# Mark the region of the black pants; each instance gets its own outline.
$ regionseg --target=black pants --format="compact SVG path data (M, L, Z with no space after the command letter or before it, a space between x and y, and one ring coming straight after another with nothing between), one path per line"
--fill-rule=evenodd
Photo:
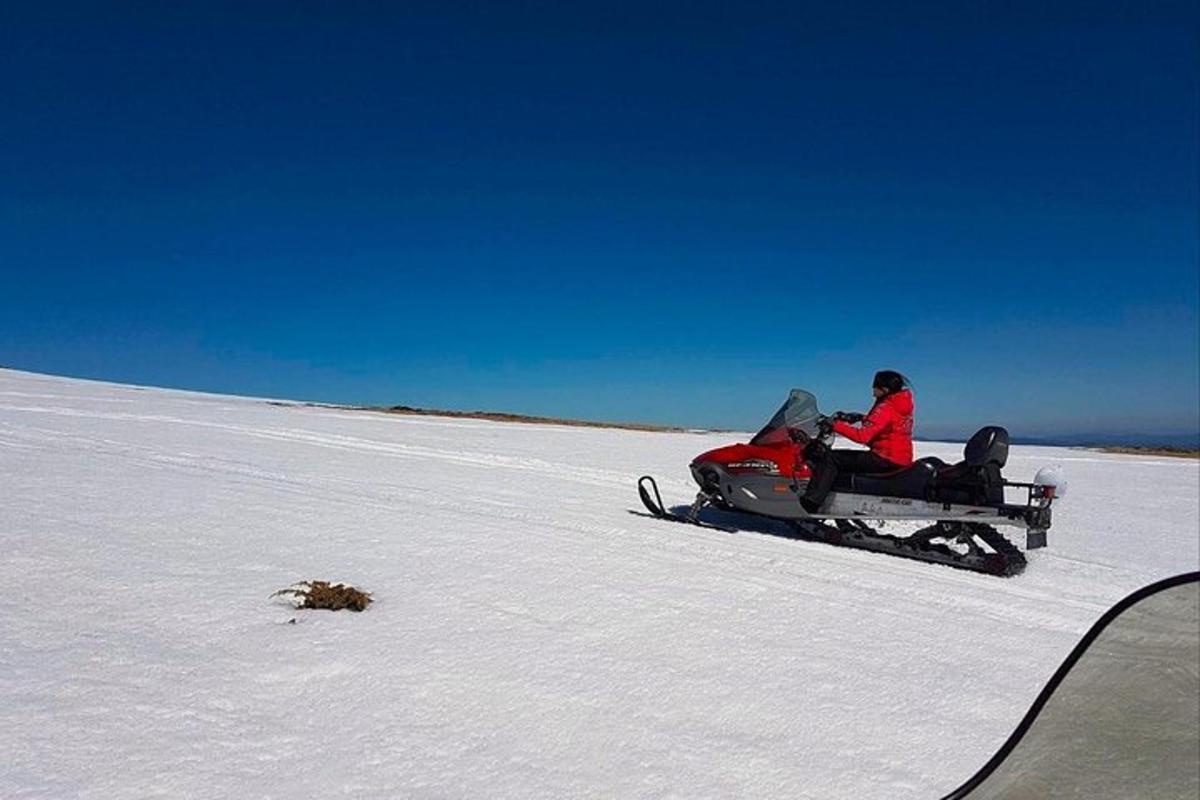
M884 473L902 469L902 466L889 461L870 451L848 450L833 450L826 447L810 447L804 454L812 469L813 473L802 500L806 508L815 509L823 503L831 488L839 471L854 473Z

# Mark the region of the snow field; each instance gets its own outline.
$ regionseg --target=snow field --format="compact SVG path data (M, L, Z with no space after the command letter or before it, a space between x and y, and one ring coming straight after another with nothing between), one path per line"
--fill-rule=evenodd
M669 504L694 495L686 464L699 452L737 439L726 434L669 434L387 415L68 380L0 369L0 724L0 798L323 795L353 797L936 797L964 781L1002 743L1059 662L1107 607L1141 585L1200 565L1200 467L1193 461L1014 446L1005 474L1024 480L1045 464L1063 464L1071 486L1043 550L1031 552L1025 574L1009 580L765 535L698 530L637 516L636 477L654 473ZM274 589L308 578L346 581L375 593L366 613L299 611L267 598ZM919 442L918 453L957 461L961 445Z

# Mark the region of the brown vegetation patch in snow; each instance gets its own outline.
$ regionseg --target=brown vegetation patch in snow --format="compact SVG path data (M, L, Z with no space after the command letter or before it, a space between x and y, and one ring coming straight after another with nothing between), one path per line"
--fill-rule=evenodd
M354 587L342 584L331 584L325 581L312 580L299 583L273 593L271 597L280 596L289 596L299 601L298 608L338 610L347 609L358 612L363 611L372 601L370 594Z
M1129 446L1112 446L1100 448L1104 452L1111 453L1150 456L1161 456L1196 459L1200 458L1200 450L1177 447L1151 447Z
M420 416L431 416L533 424L547 424L580 427L658 432L686 432L687 429L671 426L642 423L594 421L499 412L472 411L468 412L427 409L399 405L383 408L370 409L387 413Z

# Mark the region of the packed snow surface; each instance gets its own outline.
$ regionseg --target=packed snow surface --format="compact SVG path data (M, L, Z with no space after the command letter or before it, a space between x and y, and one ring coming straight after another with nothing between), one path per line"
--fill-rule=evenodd
M654 473L669 503L687 502L693 493L686 465L697 453L738 439L727 434L656 433L399 416L0 372L0 797L658 797L929 798L948 792L976 771L1002 743L1073 644L1110 605L1141 585L1200 565L1200 478L1196 461L1014 446L1005 474L1027 480L1042 465L1061 464L1071 483L1044 550L1032 551L1025 574L1009 580L764 534L763 527L730 534L637 517L636 477ZM345 581L375 593L365 613L295 610L268 595L303 578ZM960 445L918 443L919 454L958 460Z

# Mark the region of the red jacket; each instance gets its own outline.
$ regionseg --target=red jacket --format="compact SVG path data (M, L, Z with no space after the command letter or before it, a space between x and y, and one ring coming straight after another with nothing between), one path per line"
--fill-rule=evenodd
M835 422L833 428L835 432L855 442L868 445L872 451L881 457L901 466L907 466L913 463L913 452L912 437L914 402L910 390L903 390L878 400L861 424L861 428L856 428L842 421Z

